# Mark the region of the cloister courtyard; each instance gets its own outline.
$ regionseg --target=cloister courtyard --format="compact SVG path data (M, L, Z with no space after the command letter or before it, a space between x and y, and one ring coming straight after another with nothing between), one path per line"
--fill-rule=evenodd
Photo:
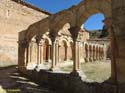
M23 0L1 0L0 3L0 41L0 93L125 93L125 42L125 30L125 19L124 21L125 13L125 0L83 0L77 4L69 8L63 10L56 13L52 14L33 5ZM90 31L86 29L85 25L88 19L92 16L97 14L101 14L105 18L101 22L103 23L103 27L95 31Z

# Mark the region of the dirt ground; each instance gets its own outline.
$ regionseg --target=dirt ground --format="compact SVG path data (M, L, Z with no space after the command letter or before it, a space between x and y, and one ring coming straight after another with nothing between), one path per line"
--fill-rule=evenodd
M19 74L16 66L12 66L10 67L9 67L5 68L7 67L1 68L0 66L0 93L63 93L63 92L59 90L57 91L58 90L53 90L48 88L42 87L35 83L30 81L30 80L24 77L21 77ZM81 68L84 72L88 79L90 79L90 81L102 82L110 77L111 71L111 63L109 62L95 62L93 63L86 63L81 65ZM65 71L72 71L72 66L70 66L68 67L61 68Z

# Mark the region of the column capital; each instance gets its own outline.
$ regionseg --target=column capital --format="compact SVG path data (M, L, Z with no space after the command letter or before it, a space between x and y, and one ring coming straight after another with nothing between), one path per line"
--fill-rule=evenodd
M38 35L34 38L36 39L36 43L39 44L42 38L42 35Z
M43 46L42 45L44 44L44 40L42 35L37 35L35 39L36 39L36 41L37 45Z
M54 43L58 34L58 33L54 31L50 31L49 35L50 39L51 37L52 43Z
M75 26L73 28L72 26L69 30L70 34L71 33L73 40L74 41L76 41L79 33L80 30L81 32L81 27Z

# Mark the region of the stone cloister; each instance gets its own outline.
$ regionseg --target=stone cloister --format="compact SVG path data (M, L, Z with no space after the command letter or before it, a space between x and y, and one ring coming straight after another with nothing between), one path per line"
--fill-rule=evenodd
M72 36L61 35L60 33L56 36L56 40L54 44L54 49L53 51L52 44L52 38L51 40L50 36L49 32L47 32L41 36L38 36L38 35L32 38L32 39L29 43L28 41L26 46L24 46L25 50L25 54L24 59L25 57L24 66L27 67L29 69L35 69L35 67L38 67L40 69L52 69L52 70L60 65L65 64L70 61L71 61L70 64L72 64L73 56L73 41L71 37ZM106 57L105 59L106 56L104 56L105 53L103 52L106 52L106 47L104 45L100 44L96 44L85 41L78 40L77 43L77 50L76 48L77 54L75 56L77 55L78 56L77 60L74 60L75 62L74 66L76 63L79 68L81 63L89 62L100 61L105 61ZM77 63L78 61L80 62L78 65ZM42 65L44 67L39 67ZM73 68L76 69L77 69L77 67ZM54 55L53 53L54 51Z
M77 5L70 8L62 11L58 13L52 15L40 21L33 24L26 30L19 33L19 54L18 58L19 66L19 71L24 74L28 74L28 70L27 67L28 65L30 69L30 63L37 64L32 68L39 68L40 65L46 64L47 66L47 70L54 71L59 65L59 64L63 62L63 63L67 60L73 60L73 66L72 73L71 71L72 76L79 76L80 74L80 66L81 62L93 62L99 60L105 60L105 45L98 44L94 44L87 41L81 41L81 39L79 39L79 32L84 29L82 29L81 26L89 17L90 16L96 13L103 13L105 17L105 24L107 29L110 34L110 42L112 54L111 55L111 76L108 82L112 82L108 85L111 89L111 93L124 93L122 87L120 86L124 85L125 81L125 68L124 70L125 65L124 61L125 61L123 52L120 52L125 50L124 37L122 33L124 26L121 24L125 22L118 17L120 16L124 19L122 14L118 8L123 9L122 11L125 9L119 7L123 7L124 3L122 4L117 2L118 0L85 0L83 1ZM66 24L69 24L69 27L67 28L67 32L69 32L69 36L62 35L60 32ZM60 51L60 47L63 48L63 51ZM41 67L41 69L45 69L42 66ZM125 1L123 0L119 1L123 2ZM106 88L108 92L108 90L110 88ZM117 14L115 14L116 12L117 10ZM103 92L101 93L105 93L107 92Z
M56 14L46 18L30 26L27 30L20 33L19 40L19 67L25 66L28 63L30 63L30 57L29 57L31 54L29 50L30 44L32 41L33 37L35 37L34 43L35 41L36 43L34 46L36 45L36 54L32 59L35 57L37 62L36 62L37 64L42 63L45 57L44 52L46 49L44 48L45 44L45 39L44 36L50 39L46 42L48 42L50 46L50 49L48 48L49 52L48 57L50 57L52 62L52 64L51 68L54 68L57 62L59 62L59 51L58 47L60 44L60 39L59 32L68 22L69 26L68 29L67 29L71 36L70 35L70 40L68 40L66 41L67 45L64 47L68 46L72 46L70 47L71 49L69 50L72 50L71 56L72 56L74 68L73 69L74 71L78 71L76 70L79 69L81 53L80 52L80 46L81 42L78 37L79 32L82 30L81 25L85 22L87 18L93 14L100 12L104 12L105 17L107 18L111 17L110 2L108 1L103 0L103 2L104 3L95 1L93 5L91 5L91 1L88 0L88 1L81 2L79 5L71 7L71 8L60 12ZM104 46L102 45L97 45L91 44L87 42L87 43L83 41L83 51L85 51L84 57L83 58L86 62L91 61L103 59L104 55ZM65 58L69 58L67 56L68 51L65 48ZM45 36L44 32L48 32L49 33L48 36ZM106 7L104 9L104 5L105 3ZM22 33L24 37L22 39ZM20 51L22 52L24 53L20 53ZM23 58L21 58L21 54ZM22 51L23 49L25 51ZM21 47L24 46L26 47ZM108 7L108 11L107 9ZM49 46L45 46L47 47ZM95 46L95 50L94 48ZM22 50L20 50L21 48ZM101 6L103 7L100 7ZM34 51L35 53L35 50ZM66 52L67 51L67 54ZM24 56L25 55L27 56ZM23 59L25 60L22 60Z

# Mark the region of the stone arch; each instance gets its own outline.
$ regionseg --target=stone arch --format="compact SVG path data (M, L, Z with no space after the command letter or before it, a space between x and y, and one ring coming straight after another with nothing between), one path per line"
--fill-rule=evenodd
M50 26L49 27L50 31L59 32L66 24L70 24L70 26L74 26L75 24L75 17L76 19L75 12L74 14L71 10L75 9L73 8L72 7L70 11L70 9L64 10L54 15L50 16L49 21L50 19L49 23L50 21ZM54 21L54 25L53 23Z
M35 35L39 33L42 34L43 34L48 31L52 31L57 32L61 29L62 29L65 24L69 23L71 27L72 27L76 26L81 27L81 26L88 18L90 16L96 13L99 13L100 12L104 14L106 18L111 17L111 0L85 0L83 1L79 4L76 6L74 6L66 10L64 10L58 13L51 15L51 16L41 20L40 21L33 24L26 30L28 31L25 31L25 37L28 41L29 40Z
M49 31L49 21L48 17L46 18L45 18L29 26L27 30L25 32L25 37L24 38L29 41L36 35L39 34L37 35L42 35Z
M91 15L98 13L100 13L104 14L105 18L107 18L111 17L111 0L85 0L79 4L76 12L77 16L76 15L77 19L76 17L77 21L76 22L78 23L76 23L79 28Z
M52 41L51 40L48 36L44 35L42 37L44 40L45 42L47 40L49 45L52 45Z

